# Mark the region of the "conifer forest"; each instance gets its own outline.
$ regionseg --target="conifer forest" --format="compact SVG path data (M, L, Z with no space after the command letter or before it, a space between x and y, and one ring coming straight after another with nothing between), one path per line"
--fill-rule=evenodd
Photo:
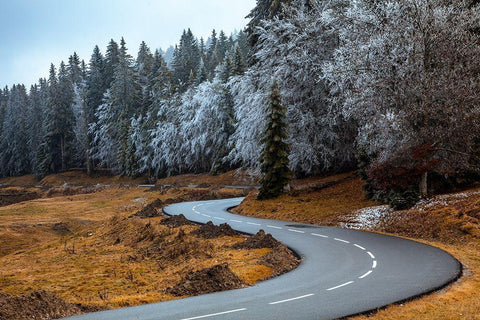
M208 39L197 38L193 30L185 29L177 44L165 51L150 47L144 42L134 48L124 39L111 40L105 48L95 46L90 57L80 57L75 53L58 65L51 65L48 78L41 78L35 85L16 84L0 89L0 177L34 174L39 178L65 170L81 168L89 173L106 172L131 176L145 175L153 179L181 173L222 172L236 168L260 170L268 123L273 85L284 109L284 121L274 125L285 126L284 149L277 152L287 159L289 172L298 177L344 171L357 168L367 182L366 195L401 207L417 199L422 193L446 188L480 178L480 0L330 0L257 0L244 30L237 32L213 30Z

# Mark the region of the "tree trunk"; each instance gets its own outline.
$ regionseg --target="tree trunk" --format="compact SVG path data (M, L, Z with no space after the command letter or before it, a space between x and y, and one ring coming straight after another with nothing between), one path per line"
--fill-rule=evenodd
M422 175L419 185L419 191L422 198L426 198L428 195L428 172L424 172Z
M65 144L65 140L63 136L61 138L61 164L62 170L66 170L66 155Z

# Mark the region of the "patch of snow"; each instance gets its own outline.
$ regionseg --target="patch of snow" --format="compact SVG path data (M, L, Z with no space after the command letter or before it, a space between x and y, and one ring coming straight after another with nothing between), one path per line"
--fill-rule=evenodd
M439 195L429 199L423 199L416 204L413 208L414 210L423 211L427 210L431 208L436 208L455 204L466 198L471 196L480 194L480 190L475 191L465 192L453 194Z
M376 206L364 208L357 210L347 217L348 222L340 223L341 227L352 229L375 229L377 226L380 220L393 213L394 210L387 205L382 205L380 206Z

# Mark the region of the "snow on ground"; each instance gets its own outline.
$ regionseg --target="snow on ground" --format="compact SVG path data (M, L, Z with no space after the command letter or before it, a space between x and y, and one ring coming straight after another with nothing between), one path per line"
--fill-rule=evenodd
M394 210L387 205L382 205L380 206L376 206L359 209L346 217L347 222L340 223L340 226L344 228L355 229L375 229L379 222L389 215L393 213Z
M418 202L412 209L420 211L424 211L432 208L436 208L440 207L454 204L470 196L480 194L480 190L475 191L465 192L451 194L439 195L429 199L423 199Z
M340 226L344 228L370 230L377 229L379 223L383 221L396 212L387 205L383 205L379 206L374 206L360 209L344 217L345 222L341 222ZM440 195L427 199L421 199L411 210L424 211L435 208L453 205L470 196L480 194L480 190L475 191L465 192L451 194Z

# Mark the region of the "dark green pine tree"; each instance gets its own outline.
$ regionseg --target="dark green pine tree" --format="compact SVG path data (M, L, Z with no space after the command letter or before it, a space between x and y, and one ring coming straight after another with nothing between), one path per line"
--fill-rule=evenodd
M250 50L250 45L249 43L247 34L243 30L239 32L237 36L236 41L242 53L242 55L245 61L247 61L249 60Z
M229 55L226 55L223 62L219 67L217 70L218 70L218 76L220 80L224 83L228 82L228 81L231 76L231 72L233 68L232 62Z
M46 79L40 79L40 84L31 86L29 97L29 109L28 120L29 126L28 130L30 155L30 161L32 165L33 172L36 172L37 164L36 165L37 153L37 147L41 142L44 135L43 125L43 121L44 111L47 101L46 96Z
M57 113L58 120L57 124L60 137L60 146L61 168L62 170L66 170L72 165L72 153L74 149L74 135L75 117L72 106L74 101L74 87L71 81L71 77L64 62L62 61L59 68L58 79L58 90L57 94L59 99Z
M215 70L218 64L218 60L217 43L217 35L215 29L212 32L208 42L209 42L209 44L206 55L205 65L207 69L208 75L210 80L213 78Z
M111 39L107 47L103 68L103 76L104 84L103 88L104 88L103 92L105 92L107 88L109 88L114 79L115 68L119 61L120 57L119 47L117 43L112 39Z
M55 68L52 63L48 83L48 105L45 111L44 126L45 130L45 134L37 152L37 161L39 168L37 175L41 178L47 174L68 169L71 164L74 138L73 128L75 123L75 119L72 107L73 99L73 87L67 70L65 64L61 62L57 79Z
M234 46L233 51L231 54L232 57L231 68L230 72L231 76L236 76L244 74L245 70L245 62L244 57L240 48L238 44Z
M157 49L154 55L154 61L152 71L149 77L149 82L151 87L152 99L152 103L149 109L150 115L156 115L158 112L158 106L169 97L175 91L174 85L173 76L161 54Z
M70 77L70 82L74 85L81 83L82 77L81 62L79 57L75 51L69 58L68 65L67 69Z
M113 122L106 124L111 127L112 136L117 145L117 158L120 171L123 174L130 174L134 170L131 166L133 162L127 162L127 158L134 156L130 153L131 149L127 147L129 143L129 134L131 118L139 113L141 104L141 87L138 82L138 78L133 65L133 57L127 52L126 43L122 37L120 45L118 64L115 66L114 79L110 91L110 96L107 102L111 105L109 118Z
M105 65L103 55L102 55L98 46L95 46L94 50L91 57L87 73L86 83L87 97L86 96L87 104L87 116L88 124L95 123L97 120L95 114L96 109L103 103L103 95L106 90L104 83L104 63Z
M263 149L260 156L261 170L263 176L260 182L261 185L258 197L259 200L274 198L282 194L290 179L291 173L289 169L289 146L287 142L288 136L286 118L286 112L281 101L281 95L276 80L271 87L270 104L267 110L267 121L262 141Z
M153 70L154 64L154 57L149 48L143 40L139 49L136 61L135 67L137 75L138 82L141 88L141 100L139 108L138 113L144 116L147 114L148 110L152 103L152 93L151 83L149 78Z
M208 80L208 72L204 63L204 61L205 60L201 59L198 71L197 72L196 85L198 85L207 80Z
M97 122L98 120L95 114L98 107L102 104L105 87L104 74L104 58L98 46L95 46L89 62L88 70L86 76L85 86L86 94L85 101L86 99L85 113L87 127ZM95 146L93 142L93 134L89 131L87 137L88 148L86 146L86 162L87 172L90 176L95 166L94 160L91 154Z
M184 31L181 37L179 46L176 48L172 65L173 67L173 73L177 81L178 89L182 92L186 91L190 85L195 83L197 71L198 71L201 58L198 42L189 28L188 30Z
M217 42L216 50L217 52L217 64L219 64L223 62L230 48L229 47L229 41L223 30L221 30Z
M1 175L6 176L13 176L26 174L31 172L31 168L29 156L28 133L28 117L29 109L28 96L24 85L14 85L10 92L6 108L2 137L0 141L0 151Z

